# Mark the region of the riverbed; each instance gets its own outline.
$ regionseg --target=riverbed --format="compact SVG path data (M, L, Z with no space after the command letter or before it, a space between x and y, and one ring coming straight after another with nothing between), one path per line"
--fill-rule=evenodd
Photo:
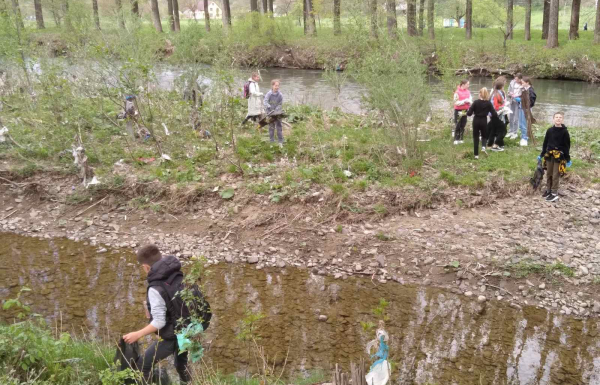
M209 266L203 284L214 314L207 336L208 362L226 373L241 373L254 368L253 351L235 337L246 311L265 315L256 332L260 343L277 368L306 373L317 368L329 371L337 362L347 369L350 362L364 358L369 362L364 346L374 337L374 330L365 331L360 322L378 322L372 311L383 297L388 301L386 329L390 336L390 358L395 382L402 384L591 384L600 383L600 344L597 338L600 324L596 318L582 319L550 313L532 306L512 307L504 302L492 301L482 302L439 289L374 281L369 278L351 277L340 279L315 274L309 270L293 268L268 268L256 269L256 265L223 263ZM35 312L42 314L51 326L68 331L112 338L143 325L144 275L131 253L120 249L108 249L61 239L40 239L0 233L0 281L4 283L0 291L1 300L15 296L21 286L29 286L33 291L24 297ZM2 313L5 321L11 320L7 313Z

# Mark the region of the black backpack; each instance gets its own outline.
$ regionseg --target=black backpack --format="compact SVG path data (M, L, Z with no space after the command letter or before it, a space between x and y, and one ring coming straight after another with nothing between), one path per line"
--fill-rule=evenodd
M183 282L183 274L180 272L175 273L165 281L160 281L152 282L148 287L160 287L164 290L160 290L161 294L165 300L172 322L176 330L180 330L188 326L191 322L193 315L201 318L204 331L209 327L212 316L210 305L196 284L189 287L192 295L187 298L182 298L181 291L187 288Z

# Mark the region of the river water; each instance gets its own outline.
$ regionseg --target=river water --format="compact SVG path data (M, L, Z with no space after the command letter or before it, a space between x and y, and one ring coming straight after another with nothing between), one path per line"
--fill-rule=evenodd
M287 101L296 104L308 104L320 107L324 109L341 108L344 112L357 113L362 112L361 103L361 96L363 89L357 84L349 80L344 83L340 95L336 99L336 90L323 78L324 71L311 70L276 68L261 70L262 81L258 83L265 94L270 88L271 79L281 79L281 89ZM600 85L583 82L559 80L533 79L533 85L538 98L534 109L534 115L539 122L551 123L553 114L559 111L565 112L565 125L575 127L600 127ZM431 108L437 113L442 113L450 117L452 113L451 104L441 82L431 78L430 83L432 87L432 99ZM171 67L167 69L157 69L157 75L161 86L165 88L172 88L175 80L181 73L180 69ZM478 90L483 87L492 88L492 78L480 77L470 77L472 97L477 100Z
M389 283L374 283L370 279L351 277L343 281L312 274L308 271L290 268L257 270L253 265L211 265L203 284L214 314L207 335L207 362L225 373L242 373L255 367L253 351L235 337L246 310L265 315L256 332L265 351L277 368L284 366L288 371L305 372L318 368L328 371L338 362L346 371L349 363L364 358L370 362L364 348L375 332L363 330L359 322L378 322L372 312L382 297L388 301L386 329L390 336L390 360L393 366L394 384L600 384L600 321L596 319L580 320L530 307L515 309L502 302L491 301L485 304L438 289ZM131 253L119 249L98 253L98 247L62 240L30 238L0 233L0 299L12 298L24 284L33 290L24 297L34 311L43 315L51 325L65 330L114 337L144 325L142 303L145 293L143 274ZM0 313L6 322L10 320L10 314Z

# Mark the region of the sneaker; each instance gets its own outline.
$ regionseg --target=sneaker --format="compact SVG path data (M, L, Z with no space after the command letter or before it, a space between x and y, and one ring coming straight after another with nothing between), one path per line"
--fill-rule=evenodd
M479 160L479 156L476 155L476 156L473 157L477 160L478 158Z
M551 196L551 192L549 191L545 191L542 196L543 198L547 198L550 194Z
M454 138L455 136L455 132L453 129L451 132L451 138Z
M500 152L504 151L504 148L502 147L494 147L493 146L492 151Z
M456 140L452 143L455 145L459 144L459 141Z
M517 138L517 134L510 134L506 137L509 139L515 139Z
M551 202L557 201L559 198L558 194L554 194L550 193L546 198L546 201Z
M520 142L520 146L526 146L528 145L528 141L525 139L521 139Z
M463 144L464 142L464 140L460 140L459 143L459 144Z
M482 147L482 152L486 152L486 147Z

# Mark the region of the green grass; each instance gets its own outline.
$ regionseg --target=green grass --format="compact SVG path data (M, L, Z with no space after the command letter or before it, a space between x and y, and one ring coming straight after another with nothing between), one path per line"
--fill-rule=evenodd
M550 264L546 264L535 262L530 259L525 259L515 263L507 264L506 267L512 274L516 278L525 278L533 274L541 274L550 279L557 272L566 277L573 277L575 273L573 269L560 262Z

